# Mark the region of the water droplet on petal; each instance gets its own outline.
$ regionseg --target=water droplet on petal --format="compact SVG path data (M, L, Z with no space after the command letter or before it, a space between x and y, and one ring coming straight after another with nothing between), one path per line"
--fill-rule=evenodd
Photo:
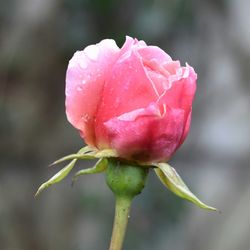
M185 68L183 74L183 78L187 78L189 75L189 69L187 68Z
M84 49L85 54L89 57L87 58L90 58L91 60L95 60L94 61L98 59L99 51L99 49L97 45L90 45L88 46Z
M69 90L67 88L65 94L67 95L65 96L70 96Z
M176 72L178 76L182 76L183 72L183 69L182 68L178 68Z
M82 69L86 69L88 65L87 61L83 59L80 59L82 60L78 60L80 61L78 62L80 66Z
M90 116L87 114L85 114L81 116L81 120L85 121L83 122L88 122L90 120Z
M78 86L77 88L77 92L78 90L79 92L83 90L81 86Z

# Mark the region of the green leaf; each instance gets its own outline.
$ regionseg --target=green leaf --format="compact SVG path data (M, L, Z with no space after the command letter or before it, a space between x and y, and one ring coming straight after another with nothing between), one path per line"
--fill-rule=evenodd
M108 161L106 158L102 158L100 159L99 159L97 163L91 168L83 169L79 171L74 175L72 183L73 184L80 175L91 174L101 173L102 172L106 170L107 169Z
M55 184L59 182L67 176L74 166L77 160L78 159L74 159L67 165L51 178L46 182L41 185L37 191L35 195L36 196L40 194L41 192L42 191L50 186Z
M217 209L213 207L207 205L198 199L189 189L183 181L176 171L176 170L166 163L159 163L154 165L158 168L154 168L157 175L161 181L167 188L180 197L185 199L193 203L199 207L205 209L210 210L217 211Z

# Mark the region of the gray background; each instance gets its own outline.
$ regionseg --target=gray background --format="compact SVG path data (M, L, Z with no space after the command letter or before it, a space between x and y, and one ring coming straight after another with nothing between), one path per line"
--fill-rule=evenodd
M182 176L193 191L208 204L218 207L222 214L203 211L173 195L164 188L152 172L149 177L147 185L143 192L134 202L124 249L151 250L199 250L250 250L250 187L249 183L250 171L249 167L250 149L249 131L250 119L249 112L250 46L250 1L246 0L193 1L178 0L174 1L158 0L125 1L105 0L1 0L0 9L0 250L85 250L108 249L113 217L114 201L111 193L106 186L103 174L83 177L71 188L71 176L59 184L42 193L38 199L34 199L33 195L40 184L58 171L61 167L47 168L48 164L62 156L76 151L84 145L77 132L66 120L64 109L64 79L68 61L75 51L106 38L114 38L121 47L126 34L161 47L175 59L180 59L183 64L187 62L194 67L199 76L197 93L194 104L192 126L189 137L170 162ZM92 162L80 162L75 170L82 167L91 166Z

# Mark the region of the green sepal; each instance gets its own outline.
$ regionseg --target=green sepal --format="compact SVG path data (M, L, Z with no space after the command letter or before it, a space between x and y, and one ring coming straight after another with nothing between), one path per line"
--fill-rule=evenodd
M73 178L72 183L73 184L79 176L87 174L95 174L103 172L107 169L108 161L106 158L102 158L100 159L99 159L97 163L91 168L83 169L79 171L75 174Z
M42 184L38 189L35 195L35 197L41 193L42 191L50 186L55 184L59 182L67 176L72 169L76 163L77 162L77 158L71 158L72 161L57 173L47 181ZM85 153L90 151L92 149L88 146L87 146L83 148L82 148L78 151L76 155L84 154ZM59 160L55 162L52 165L62 162L62 161ZM66 157L61 158L62 159Z
M61 158L58 160L52 163L51 166L54 165L58 164L65 161L76 159L80 160L85 159L103 158L106 157L117 157L117 155L115 151L111 149L98 150L94 148L87 146L83 148L75 154L71 154Z
M40 194L41 192L42 191L50 186L55 184L59 182L67 176L74 166L77 160L78 159L74 159L67 165L62 169L46 182L41 185L38 189L35 195L36 196Z
M118 157L118 155L114 150L110 149L105 149L103 150L97 150L94 152L93 153L94 157L97 158L103 158Z
M203 209L211 210L213 211L217 211L217 209L213 207L207 205L201 201L191 192L174 168L172 168L169 164L165 163L159 163L154 165L158 168L154 168L157 175L163 184L170 190L178 196L187 200L193 203L199 207Z
M71 160L71 162L46 182L41 185L35 195L36 197L42 191L48 187L59 182L67 176L74 166L77 160L86 159L92 159L101 158L93 168L91 168L79 171L75 176L73 180L73 183L75 180L79 175L95 173L101 172L105 170L107 163L105 157L109 158L112 157L116 157L118 156L116 152L114 150L110 149L99 150L95 148L88 146L81 148L77 153L68 155L68 156L63 157L51 164L50 166L61 163L65 161Z

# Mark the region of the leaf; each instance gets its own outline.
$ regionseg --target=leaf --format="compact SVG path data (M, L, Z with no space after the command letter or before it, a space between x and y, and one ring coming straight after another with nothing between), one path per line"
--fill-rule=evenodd
M99 159L97 163L91 168L83 169L79 171L74 175L72 183L73 184L80 175L91 174L101 173L102 172L106 170L107 168L108 160L106 158L102 158L100 159Z
M217 211L217 209L213 207L207 205L198 199L189 189L178 174L175 169L170 166L169 164L165 163L159 163L154 165L159 168L155 168L155 171L157 175L163 184L170 190L178 196L187 200L193 203L199 207L205 209L210 210Z
M37 191L35 195L36 196L40 194L41 192L42 191L50 186L55 184L59 182L67 176L74 166L77 160L78 159L74 159L67 165L51 178L46 182L41 185Z

